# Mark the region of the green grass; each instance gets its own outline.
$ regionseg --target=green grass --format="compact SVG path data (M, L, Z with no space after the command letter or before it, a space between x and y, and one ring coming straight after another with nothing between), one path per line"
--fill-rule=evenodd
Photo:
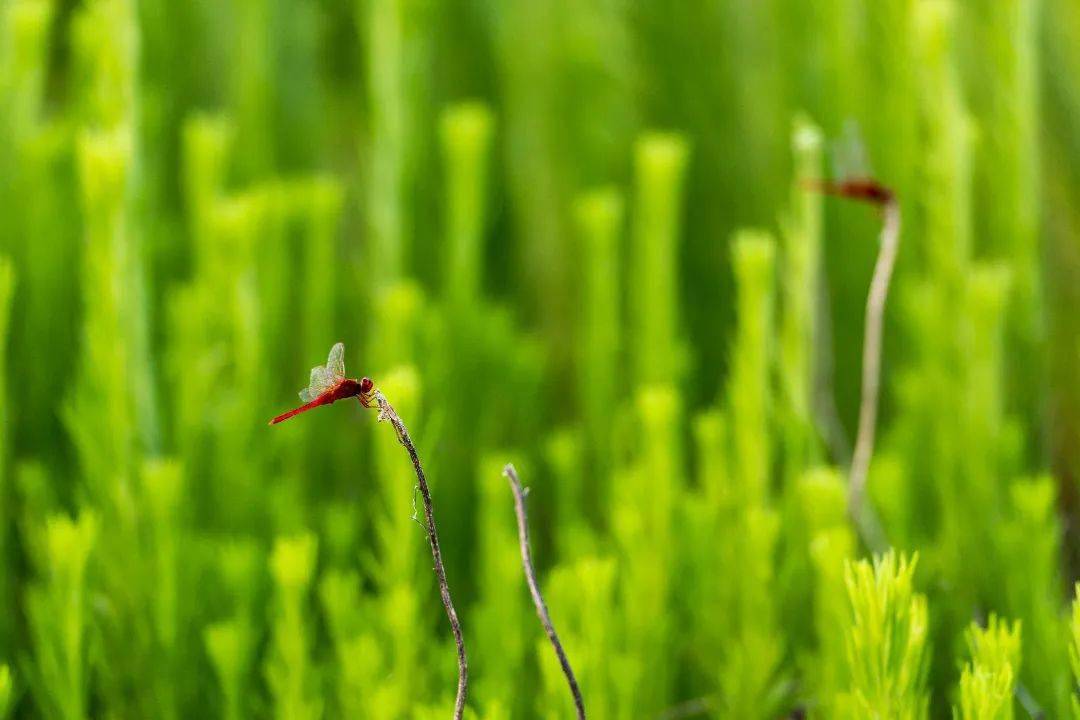
M1080 600L1076 600L1080 405L1080 121L1080 15L1070 0L957 0L652 2L489 0L236 0L208 3L119 0L0 0L0 718L446 718L452 711L457 669L405 453L372 413L342 402L269 429L334 341L346 342L349 375L370 375L408 424L429 475L450 588L464 629L472 673L467 717L488 720L571 717L571 698L526 594L503 464L522 468L541 585L594 720L651 720L677 707L711 717L770 720L800 709L815 718L1080 718ZM850 128L857 128L874 174L897 193L903 217L899 260L886 312L880 419L867 493L890 549L875 555L847 516L845 485L859 403L864 308L881 226L873 209L806 192L805 182L838 172Z

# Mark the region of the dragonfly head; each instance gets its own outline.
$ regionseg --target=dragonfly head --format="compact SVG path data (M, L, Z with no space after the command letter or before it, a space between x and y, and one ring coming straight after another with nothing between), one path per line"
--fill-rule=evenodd
M370 407L373 400L375 390L373 381L367 377L362 377L358 384L359 387L358 398L361 404L365 407Z

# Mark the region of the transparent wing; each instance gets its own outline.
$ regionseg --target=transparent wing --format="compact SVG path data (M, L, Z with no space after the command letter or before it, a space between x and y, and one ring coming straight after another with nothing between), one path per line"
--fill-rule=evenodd
M326 370L329 376L333 380L339 380L345 378L344 361L344 347L343 343L339 342L332 347L329 354L326 365Z
M314 399L310 393L309 389L305 388L299 392L299 396L302 402L306 404Z
M839 181L869 178L873 174L858 124L854 121L849 119L844 124L841 136L833 142L833 179Z
M332 387L334 382L324 366L317 366L311 369L309 384L307 391L310 399L313 399Z

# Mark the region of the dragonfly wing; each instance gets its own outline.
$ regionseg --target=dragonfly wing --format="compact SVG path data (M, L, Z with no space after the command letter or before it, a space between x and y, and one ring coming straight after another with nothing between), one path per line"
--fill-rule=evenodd
M344 344L340 342L334 345L330 350L326 365L326 369L331 380L339 380L345 378L344 359Z
M311 394L309 389L305 388L299 392L299 396L301 400L304 404L311 402L314 398Z
M331 387L333 383L325 367L321 366L317 366L311 369L309 385L307 389L309 396L313 399Z
M849 118L844 124L841 137L833 142L833 163L834 179L838 181L867 178L872 176L872 169L869 162L865 145L857 122Z

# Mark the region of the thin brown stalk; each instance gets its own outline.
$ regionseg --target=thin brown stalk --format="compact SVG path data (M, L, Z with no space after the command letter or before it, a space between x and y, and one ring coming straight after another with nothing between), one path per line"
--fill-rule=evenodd
M519 543L525 577L540 621L552 645L568 684L579 720L584 720L586 716L582 696L570 663L551 620L537 581L531 555L525 498L526 493L523 489L513 464L507 464L502 472L508 480L514 497L515 511L517 519Z
M448 617L456 646L458 667L458 682L453 720L462 720L467 694L468 672L466 652L461 627L450 593L437 534L430 491L416 448L409 435L407 428L380 390L375 391L375 400L379 411L378 420L392 423L399 440L408 453L414 469L424 506L425 526L432 555L441 598Z
M880 237L880 246L867 298L864 333L862 379L858 428L850 472L848 499L849 512L871 540L880 534L880 528L865 500L868 470L874 450L879 399L884 313L891 278L898 250L900 231L900 206L890 192L883 204L883 224Z

